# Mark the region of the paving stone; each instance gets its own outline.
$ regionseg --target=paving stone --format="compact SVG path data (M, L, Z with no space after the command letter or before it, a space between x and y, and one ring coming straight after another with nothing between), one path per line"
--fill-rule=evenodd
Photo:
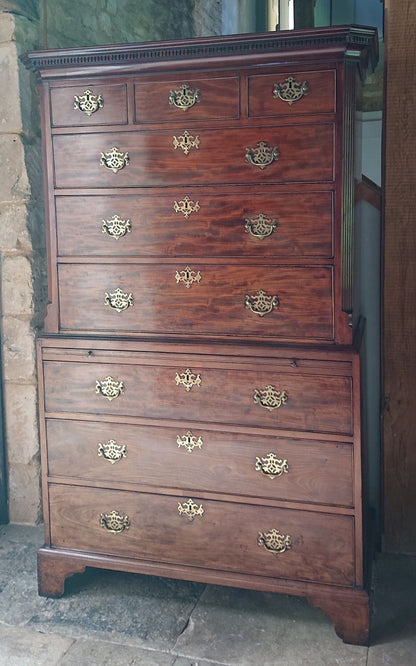
M208 662L204 660L203 661L199 660L190 659L182 657L178 657L176 661L174 661L173 666L227 666L226 664L217 662L210 661Z
M156 651L147 650L136 647L125 646L99 641L94 641L78 640L73 645L59 662L59 666L168 666L172 666L174 658L172 655Z
M39 605L39 612L34 612L29 624L38 630L56 633L79 638L87 638L168 650L174 645L178 635L182 632L197 601L205 586L195 583L103 570L91 569L81 575L75 576L67 580L65 595L59 599L46 599L44 604Z
M0 666L56 666L73 642L71 639L56 635L46 635L32 630L25 627L13 627L0 624Z
M175 649L178 654L189 657L211 660L237 666L286 666L290 665L303 666L331 666L335 663L341 665L366 666L367 648L344 644L335 634L332 623L319 609L314 609L302 598L210 586L206 590L193 613L187 628L179 637Z

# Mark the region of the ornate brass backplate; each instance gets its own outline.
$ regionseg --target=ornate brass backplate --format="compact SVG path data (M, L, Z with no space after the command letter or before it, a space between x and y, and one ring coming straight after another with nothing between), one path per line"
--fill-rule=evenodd
M285 390L280 390L276 389L273 385L269 385L262 389L255 389L253 398L255 403L271 411L280 407L287 402L288 398L287 394Z
M115 510L113 510L108 513L101 513L100 519L100 523L102 527L113 534L117 534L122 532L130 527L130 521L128 515L122 515Z
M261 472L265 475L272 479L276 477L280 476L284 473L288 473L289 467L286 459L283 460L278 458L273 452L269 452L264 458L256 457L255 470Z
M196 375L191 371L188 367L185 371L180 374L176 373L175 378L176 385L183 385L186 389L187 393L195 386L200 387L202 380L200 374Z
M294 76L288 76L283 83L277 83L274 85L273 96L286 102L290 105L299 100L308 93L308 86L307 81L300 82L295 80Z
M278 225L276 219L269 218L265 215L263 213L259 213L256 217L252 218L245 218L245 230L249 233L256 238L261 239L268 237L276 230Z
M134 305L134 301L132 293L123 292L119 287L113 292L105 292L105 304L109 306L112 309L118 312L121 312Z
M199 201L194 202L186 195L183 200L177 201L175 199L173 209L174 207L175 212L179 212L183 213L183 214L186 219L194 212L198 212L200 208Z
M183 83L178 90L170 91L169 98L169 104L173 105L179 109L186 111L200 101L200 89L191 89L189 85Z
M203 445L203 441L202 437L196 438L191 431L187 431L185 435L177 435L177 440L178 448L185 447L188 452L192 453L195 447L201 449Z
M91 90L87 89L83 94L78 96L74 95L74 110L79 110L83 112L88 116L90 116L96 112L104 106L104 101L101 95L95 95Z
M116 440L111 439L104 443L98 443L98 456L103 458L113 464L119 461L123 458L126 458L127 452L126 445L118 445Z
M103 380L96 380L96 388L95 393L99 394L105 397L110 401L120 396L124 391L124 382L115 380L110 375Z
M194 282L199 283L202 278L200 271L195 272L187 265L184 270L180 271L176 271L175 275L176 283L183 282L188 290Z
M245 307L261 317L262 317L270 313L278 307L278 297L275 295L267 295L265 291L260 290L253 295L245 295Z
M186 129L183 134L178 137L173 136L173 145L174 149L181 148L187 156L192 148L198 149L200 143L199 136L194 136L190 134Z
M128 152L122 153L124 152L119 151L117 147L113 147L109 152L102 152L100 159L100 165L102 165L115 173L122 169L129 164L129 157Z
M192 499L188 499L186 502L182 503L178 502L178 510L179 514L187 517L189 521L193 521L195 516L203 516L204 510L202 504L198 506Z
M282 535L277 529L272 529L267 532L259 532L257 542L258 546L263 546L267 550L275 554L279 554L291 549L291 537L288 535Z
M124 220L120 218L116 213L110 220L102 220L102 232L113 238L117 240L122 237L127 233L131 232L131 225L130 220Z
M277 147L271 147L267 145L267 142L263 141L259 141L254 148L246 147L246 161L251 164L258 167L263 170L269 165L278 160L279 155L279 151Z

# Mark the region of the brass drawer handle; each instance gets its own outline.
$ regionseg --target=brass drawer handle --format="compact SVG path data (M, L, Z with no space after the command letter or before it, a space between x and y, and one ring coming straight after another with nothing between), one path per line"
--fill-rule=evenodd
M280 407L287 402L288 398L287 394L285 390L280 390L276 389L273 385L269 385L262 389L254 389L254 403L258 404L262 407L266 408L267 410L271 411Z
M188 393L194 386L200 387L202 380L200 374L196 375L193 373L191 369L187 368L185 371L180 374L176 373L175 377L175 381L177 386L182 385L185 387Z
M100 518L100 523L102 527L113 534L117 534L122 532L130 527L130 521L128 515L122 515L115 510L113 510L108 513L101 513Z
M98 457L102 457L106 460L113 464L119 461L123 458L126 458L127 452L126 445L118 445L116 440L111 439L104 443L98 443Z
M273 452L269 452L265 457L261 458L257 456L255 466L255 470L262 472L266 476L271 479L273 479L280 476L284 473L288 473L289 469L288 463L286 459L279 459Z
M189 521L193 521L195 516L203 516L204 510L202 504L198 506L192 499L188 499L186 502L182 503L178 502L178 511L180 516L184 515Z
M201 449L203 445L203 441L202 437L196 438L191 431L187 431L184 435L177 435L177 440L178 448L183 447L189 452L187 453L192 453L195 447Z
M113 292L105 292L105 296L104 300L106 305L107 305L112 309L120 313L128 308L133 306L134 302L132 293L123 292L119 287Z
M100 163L103 166L111 170L115 173L122 169L129 164L129 157L128 152L122 153L124 152L119 151L117 147L113 147L109 152L101 152Z
M178 137L173 136L173 146L175 150L179 147L182 149L185 155L188 155L191 149L195 147L196 151L199 147L200 142L198 134L195 138L194 136L190 134L186 129L183 134Z
M198 283L201 281L202 277L199 270L196 272L187 265L184 270L180 271L176 271L175 275L176 283L183 282L188 290L194 282Z
M253 236L261 240L268 237L276 230L278 225L276 219L266 217L263 213L259 213L255 218L245 219L245 230Z
M96 389L95 393L101 395L105 397L110 401L120 396L124 391L124 382L115 380L110 375L103 380L99 381L98 379L96 382Z
M299 100L308 93L308 85L307 81L300 82L295 80L294 76L288 76L283 83L275 83L273 93L273 98L278 98L286 102L290 105Z
M262 317L270 313L277 308L279 304L277 295L267 295L264 290L259 290L253 295L245 295L245 307L261 317Z
M187 110L200 101L200 89L191 89L189 85L183 83L178 90L171 90L169 94L169 104L174 106L179 109L186 111Z
M277 529L272 529L267 532L259 532L257 542L258 546L262 546L271 553L278 554L285 552L287 550L291 549L291 539L290 535L282 535Z
M104 106L104 101L102 95L95 95L91 90L86 89L83 94L78 96L74 95L74 110L79 110L83 112L88 116L90 116Z
M255 148L246 147L246 161L251 164L258 167L263 170L265 168L269 165L278 160L279 155L279 151L277 147L271 147L267 145L267 142L263 141L259 141Z
M174 200L174 205L173 207L175 212L179 212L183 213L184 217L187 219L190 215L190 214L194 212L198 212L200 208L199 201L194 202L186 195L183 200L178 201Z
M125 220L121 219L118 215L114 215L110 220L102 220L102 232L113 238L117 240L122 237L127 233L131 232L131 224L129 219Z

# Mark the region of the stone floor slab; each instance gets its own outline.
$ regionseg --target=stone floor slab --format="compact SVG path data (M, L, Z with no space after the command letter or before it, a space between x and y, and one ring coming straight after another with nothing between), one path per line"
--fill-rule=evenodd
M182 657L178 657L174 662L173 666L227 666L226 664L217 662L209 661L205 661L190 659Z
M61 663L60 660L73 643L73 639L51 634L43 634L32 630L26 627L11 627L0 623L0 666L56 666Z
M59 599L43 599L39 604L39 608L29 620L29 625L38 630L66 635L78 638L87 638L168 651L175 644L177 637L183 630L205 586L194 583L119 572L91 569L66 581L65 596Z
M173 666L174 661L174 657L170 654L163 653L159 651L153 651L140 648L120 645L99 641L94 641L78 640L73 645L59 662L59 666Z
M206 590L192 615L189 625L178 639L175 649L180 655L201 659L212 660L236 666L291 666L324 666L343 665L366 666L367 648L344 644L335 634L332 623L319 609L314 609L302 598L211 586Z

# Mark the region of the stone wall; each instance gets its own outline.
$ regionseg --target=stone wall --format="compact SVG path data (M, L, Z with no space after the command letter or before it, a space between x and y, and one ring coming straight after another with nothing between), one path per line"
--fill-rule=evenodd
M34 76L19 62L19 55L26 50L48 47L53 48L191 37L221 33L221 0L90 0L86 3L79 0L46 0L45 4L34 0L0 0L0 146L1 177L0 182L0 325L2 349L6 451L10 522L35 523L42 519L37 408L35 345L36 334L42 327L46 301L46 265L44 232L42 168L38 103Z
M40 517L39 466L39 447L37 413L35 358L35 335L44 307L44 249L42 213L40 139L36 94L31 76L20 63L18 56L21 51L38 46L39 15L29 1L23 11L16 4L6 3L7 11L1 11L5 3L0 3L0 145L0 160L2 175L0 182L0 267L1 289L1 323L6 452L8 473L10 521L36 523Z
M87 5L76 0L72 1L62 0L58 3L54 0L45 0L43 23L46 28L46 43L48 48L95 45L99 44L171 39L217 34L221 34L221 14L222 0L89 0Z

